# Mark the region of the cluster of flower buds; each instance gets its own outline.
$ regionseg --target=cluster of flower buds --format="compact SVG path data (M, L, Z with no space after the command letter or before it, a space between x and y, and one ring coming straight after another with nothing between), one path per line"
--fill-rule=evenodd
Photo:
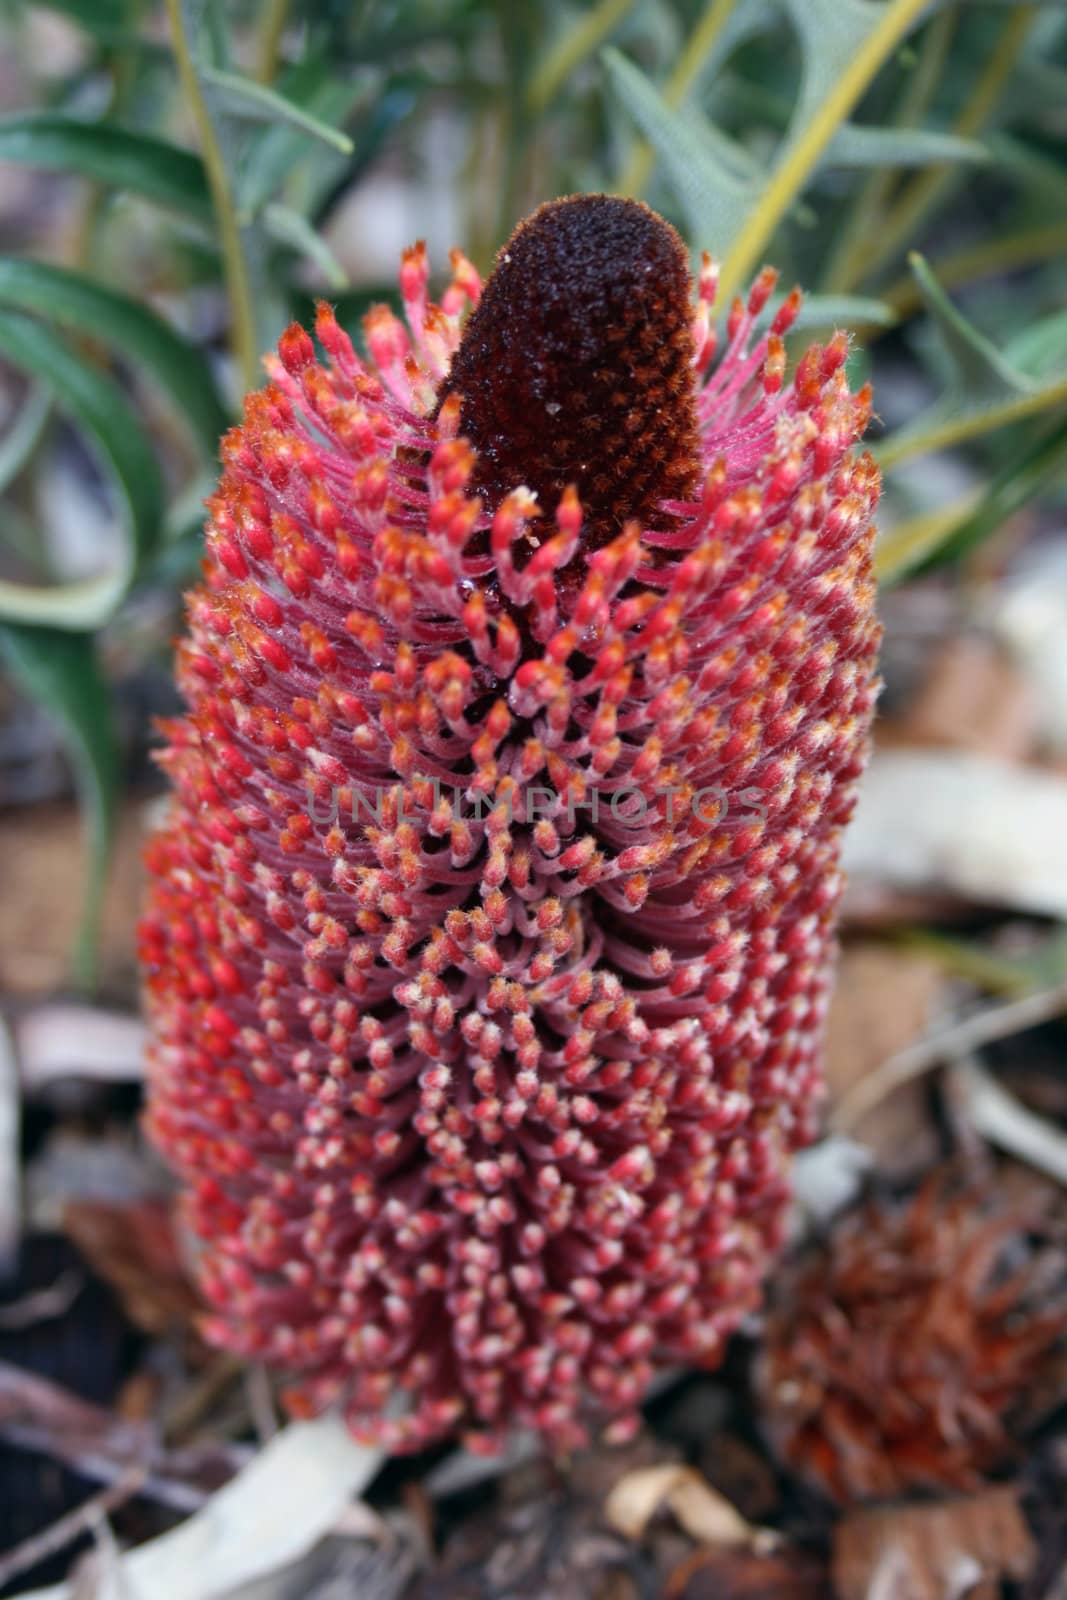
M187 711L165 728L171 812L148 850L153 884L140 933L151 1030L149 1131L182 1178L214 1339L292 1374L296 1411L341 1405L356 1433L407 1450L457 1431L490 1448L510 1424L530 1425L567 1450L598 1420L626 1432L658 1363L712 1363L757 1296L782 1231L790 1151L813 1133L844 824L852 809L877 687L871 548L877 469L852 449L868 421L869 395L848 391L845 336L808 350L787 383L784 338L798 311L794 293L771 315L772 272L729 310L718 361L710 263L693 286L679 236L644 205L581 195L543 207L515 231L485 286L461 254L439 305L430 302L424 249L407 252L399 277L407 325L383 307L369 313L363 358L324 305L312 335L293 325L222 449L224 473L209 506L203 583L191 594L177 672Z

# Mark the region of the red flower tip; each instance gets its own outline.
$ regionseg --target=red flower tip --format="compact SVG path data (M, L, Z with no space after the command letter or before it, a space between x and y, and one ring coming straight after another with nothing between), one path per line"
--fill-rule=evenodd
M782 337L797 308L790 296L761 336L771 273L731 312L716 366L711 263L692 287L678 236L644 207L595 195L550 204L517 230L485 287L459 252L440 305L430 302L425 251L408 251L400 274L406 324L383 308L367 318L368 361L322 305L313 342L292 328L223 448L223 476L209 507L204 583L191 594L177 671L188 711L165 731L173 807L148 853L153 882L141 932L152 1040L149 1130L186 1184L215 1339L300 1376L292 1403L303 1411L339 1401L357 1431L406 1449L461 1428L490 1442L512 1421L574 1446L595 1417L626 1430L657 1362L710 1362L751 1304L781 1232L789 1151L812 1132L837 895L839 835L853 802L876 691L871 542L877 471L854 451L870 402L848 392L843 338L807 355L787 384Z

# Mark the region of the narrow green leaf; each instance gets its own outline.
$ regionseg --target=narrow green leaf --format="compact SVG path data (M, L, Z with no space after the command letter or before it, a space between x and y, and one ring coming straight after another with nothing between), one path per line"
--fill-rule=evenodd
M1030 386L988 339L968 321L948 297L923 257L915 251L908 256L909 265L917 281L927 307L936 325L949 364L948 381L968 401L997 403L1011 395L1023 394Z
M74 976L81 987L91 988L95 979L99 921L117 805L119 761L108 688L99 667L92 638L89 634L0 623L0 655L30 694L60 719L80 791L88 848L88 869L83 911L74 954Z
M169 208L191 216L205 225L211 222L212 213L202 164L197 156L163 140L102 123L76 119L49 112L33 112L0 120L0 161L77 174L118 189L130 191Z
M924 571L960 560L974 550L1037 495L1044 492L1067 474L1067 418L1047 431L995 476L979 504L967 515L946 531L937 548L928 552L916 570Z
M158 463L138 419L115 382L75 354L50 328L22 313L0 308L0 354L50 388L56 401L86 429L120 491L129 535L124 557L116 569L89 580L53 587L29 586L0 580L0 619L77 630L93 629L108 619L121 600L141 565L150 557L160 539L164 514L164 489Z
M351 154L354 147L351 139L340 130L320 120L304 108L272 89L240 75L213 67L202 67L200 74L224 109L232 115L271 124L286 123L325 143L343 154Z
M593 54L633 8L634 0L599 0L599 4L579 9L574 20L559 39L554 42L533 72L526 90L526 99L529 110L536 115L542 113L581 63Z
M35 385L31 389L8 430L0 439L0 493L18 476L32 454L42 434L52 403L50 392L46 385Z
M883 466L952 445L1062 405L1067 398L1067 366L1061 361L1055 371L1042 373L1040 380L1030 377L975 329L950 301L924 260L914 252L908 259L937 327L947 368L944 394L912 422L876 444L874 454Z
M346 271L321 235L296 211L279 203L270 203L263 209L262 218L266 232L277 241L297 250L320 269L332 290L340 292L349 289L350 283Z
M806 294L801 302L800 310L792 327L797 330L831 327L848 329L867 324L883 327L892 327L899 318L893 307L878 299L863 296ZM781 302L782 296L778 296L770 303L775 310Z
M306 168L308 155L315 154L315 172L335 173L340 163L336 157L315 149L307 132L291 124L274 122L250 131L236 178L239 210L253 217L268 200L275 197L296 169ZM285 98L328 126L345 127L358 104L372 92L366 78L338 79L331 61L322 54L307 56L286 71L278 88ZM389 93L378 90L380 100Z
M917 167L949 162L980 164L990 161L990 151L978 140L921 128L874 127L847 123L840 127L829 143L824 158L825 165L840 167Z
M1011 340L1005 348L1004 355L1013 368L1033 380L1039 380L1052 376L1067 364L1067 310L1061 310L1038 320Z
M79 273L37 261L0 257L0 302L38 314L77 332L100 338L143 365L170 395L209 459L216 457L218 440L230 421L209 365L203 355L150 308Z

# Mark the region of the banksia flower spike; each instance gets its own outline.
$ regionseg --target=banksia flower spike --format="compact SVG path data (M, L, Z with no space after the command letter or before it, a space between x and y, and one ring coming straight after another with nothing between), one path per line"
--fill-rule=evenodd
M844 335L809 351L787 384L782 338L797 313L795 294L757 331L775 280L768 271L729 313L717 364L710 264L694 290L678 235L644 205L582 195L545 206L517 229L484 287L461 254L440 306L429 303L424 249L407 252L399 278L408 326L381 307L367 318L365 360L323 305L313 338L294 325L223 448L224 476L210 504L204 583L191 594L177 669L188 712L166 729L172 812L148 852L153 884L141 933L153 1041L149 1130L185 1182L213 1335L223 1345L290 1371L298 1410L340 1404L356 1433L409 1449L458 1430L488 1446L512 1423L534 1426L562 1449L582 1443L593 1420L631 1427L656 1362L711 1363L750 1307L782 1231L789 1151L813 1132L843 828L851 811L876 690L870 551L878 478L870 458L851 453L868 417L868 395L848 392Z

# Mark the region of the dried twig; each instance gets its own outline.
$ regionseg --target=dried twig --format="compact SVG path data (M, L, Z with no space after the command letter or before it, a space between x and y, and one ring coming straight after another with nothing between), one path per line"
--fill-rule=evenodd
M20 1098L18 1075L14 1051L6 1025L0 1017L0 1275L14 1263L20 1233L21 1189L19 1158Z
M1067 983L1002 1005L991 1005L937 1030L890 1057L874 1072L863 1079L841 1100L831 1119L836 1132L849 1133L861 1119L893 1091L936 1067L992 1042L1026 1030L1067 1012Z
M10 1583L14 1578L60 1551L84 1533L94 1528L102 1517L106 1517L139 1492L145 1481L146 1473L144 1468L128 1469L112 1486L98 1492L40 1532L26 1539L0 1557L0 1588Z
M329 1415L287 1427L199 1512L174 1529L121 1556L106 1594L118 1595L123 1584L137 1600L217 1600L300 1559L334 1528L349 1504L375 1476L383 1460L383 1452L358 1446L341 1417ZM73 1600L69 1583L34 1592L27 1600Z
M29 1292L13 1302L0 1306L0 1330L9 1331L30 1327L40 1322L65 1316L86 1285L85 1275L74 1266L62 1272L52 1284Z
M198 1509L211 1493L247 1463L251 1452L239 1446L221 1444L165 1449L151 1425L125 1421L46 1379L5 1362L0 1362L0 1438L64 1462L82 1475L108 1483L118 1482L133 1469L145 1473L141 1492L182 1512Z
M953 1064L953 1079L972 1124L985 1139L1002 1150L1067 1186L1067 1135L1023 1105L974 1060L967 1060Z

